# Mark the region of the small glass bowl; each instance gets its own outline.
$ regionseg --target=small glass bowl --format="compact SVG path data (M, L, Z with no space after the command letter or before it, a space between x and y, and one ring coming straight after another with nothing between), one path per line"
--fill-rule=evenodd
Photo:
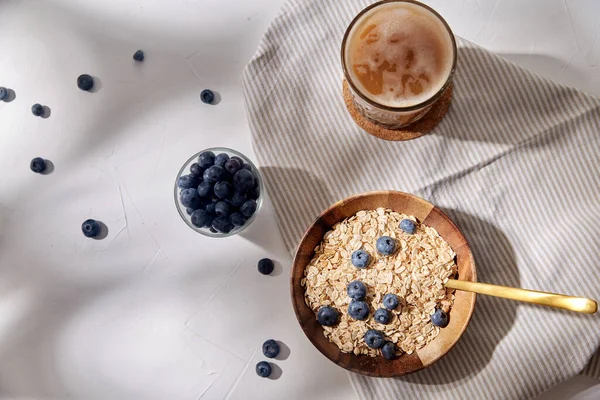
M174 187L174 199L177 210L183 221L193 230L203 235L216 238L221 238L231 236L241 232L253 222L261 208L264 191L262 178L258 169L246 156L239 152L232 149L221 147L208 148L197 153L191 157L183 164L176 177ZM179 193L181 189L177 185L177 181L181 176L190 174L190 166L197 161L200 154L207 151L211 151L216 155L220 153L225 153L231 157L236 156L242 159L243 161L251 166L252 172L258 181L259 191L259 196L256 200L257 208L255 212L251 217L247 219L245 224L240 227L235 227L229 233L212 232L207 228L198 228L191 223L191 217L187 214L186 209L181 203L179 199Z

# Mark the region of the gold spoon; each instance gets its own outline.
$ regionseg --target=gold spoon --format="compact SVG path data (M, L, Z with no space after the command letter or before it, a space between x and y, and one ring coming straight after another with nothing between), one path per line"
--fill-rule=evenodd
M592 299L538 291L496 285L484 283L449 279L446 285L446 287L458 290L493 296L542 305L578 312L590 314L594 314L597 310L597 303Z

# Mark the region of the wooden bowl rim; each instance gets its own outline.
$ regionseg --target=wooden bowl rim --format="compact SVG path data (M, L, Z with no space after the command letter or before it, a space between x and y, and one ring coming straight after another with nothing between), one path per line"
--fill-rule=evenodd
M450 352L463 335L471 320L476 302L476 294L472 292L472 298L465 323L445 351L440 353L426 364L422 363L420 367L404 372L396 374L379 374L340 364L337 360L330 358L307 331L301 321L301 315L299 309L300 305L295 301L297 290L302 290L302 297L304 300L304 289L299 285L295 285L294 280L295 272L298 267L298 252L308 235L315 225L322 221L325 216L344 204L362 198L374 196L385 195L391 196L396 195L406 196L412 201L421 202L431 207L430 214L434 209L443 217L464 240L472 268L472 277L471 281L477 281L476 267L470 247L466 239L458 227L446 213L432 203L422 198L412 194L400 191L390 190L364 192L350 196L333 204L323 211L311 224L306 230L296 248L292 265L292 270L290 276L290 288L292 304L296 318L304 334L315 348L328 359L337 365L345 369L362 375L382 378L389 377L397 377L407 375L423 369L433 364ZM360 357L351 353L347 353L352 357ZM305 269L306 265L300 267ZM322 330L318 333L322 334Z

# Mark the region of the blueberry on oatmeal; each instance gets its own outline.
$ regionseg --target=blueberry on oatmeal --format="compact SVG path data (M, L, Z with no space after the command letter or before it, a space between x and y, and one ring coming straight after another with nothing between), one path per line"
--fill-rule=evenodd
M366 286L363 282L357 280L350 282L347 286L347 292L348 296L354 300L362 300L365 298L367 290Z
M366 268L368 265L370 261L370 257L368 253L366 251L362 250L357 250L352 253L351 257L351 261L354 266L358 268Z
M339 319L339 315L336 309L330 306L325 306L318 309L317 315L317 319L320 324L324 326L331 326L336 325Z
M389 293L384 296L383 301L383 305L389 310L393 310L397 308L399 304L399 302L398 298L395 294Z
M389 323L391 318L391 314L387 309L383 308L378 308L374 314L374 317L375 321L381 324L387 324Z
M369 308L368 304L364 301L359 301L353 300L348 307L348 313L350 317L356 320L364 320L368 317L369 313Z
M388 236L382 236L377 239L376 244L376 248L379 253L386 256L391 255L394 253L396 247L396 243L394 239Z
M447 313L443 311L444 310L438 308L435 311L431 316L431 321L433 325L440 327L446 327L448 325L449 319Z
M384 358L388 360L392 360L396 358L396 348L393 342L386 342L381 349L381 352Z
M399 225L400 229L406 233L410 234L414 234L416 231L416 226L415 222L409 219L403 219L400 223Z
M368 330L364 336L364 339L367 346L373 349L379 349L383 347L385 343L385 339L384 336L381 331L370 329L372 330Z

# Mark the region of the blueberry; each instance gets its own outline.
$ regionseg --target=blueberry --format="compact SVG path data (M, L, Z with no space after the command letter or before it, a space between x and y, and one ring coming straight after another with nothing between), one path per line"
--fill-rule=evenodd
M94 82L93 77L87 74L81 74L77 79L77 84L78 88L84 91L88 91L92 89L94 85Z
M205 212L206 210L209 214L214 215L216 214L216 203L210 203L205 206Z
M317 319L319 323L324 326L332 326L337 324L339 319L339 315L337 310L330 306L324 306L319 309L317 315Z
M196 189L191 188L181 190L180 199L181 203L184 207L189 208L198 209L201 204L201 200Z
M32 159L30 163L30 169L34 172L38 173L42 173L46 170L47 166L46 162L43 158L37 157L33 159Z
M133 55L133 59L136 61L141 62L144 60L144 52L141 50L137 50Z
M234 192L233 186L229 182L225 181L220 181L215 184L213 189L214 191L215 196L221 199L230 199Z
M203 177L204 181L209 181L207 182L215 183L221 180L222 180L225 170L221 167L216 165L214 165L205 170Z
M252 171L252 166L249 164L246 163L242 165L242 168L247 170Z
M202 169L206 169L214 165L215 159L215 154L211 151L206 151L202 153L201 153L198 158L198 163Z
M206 89L202 91L200 96L202 101L203 102L207 104L212 104L215 98L214 94L210 89Z
M254 184L256 185L252 188L248 190L247 194L249 198L256 200L260 197L260 189L258 184Z
M400 229L406 233L410 234L414 234L416 230L416 223L409 219L403 219L400 223L399 225Z
M239 161L241 166L245 165L244 162L244 161L241 157L237 156L232 156L231 159L235 159Z
M280 352L280 347L276 340L270 339L266 341L265 341L262 346L262 350L264 355L269 358L274 358L278 356Z
M375 349L378 349L383 347L385 343L384 335L380 331L371 329L372 330L368 330L364 336L365 343L366 343L368 347Z
M272 260L268 258L264 258L260 260L259 261L257 266L259 272L264 275L268 275L272 273L274 269L274 264Z
M433 325L440 327L446 327L448 325L449 319L447 313L445 312L441 309L436 309L434 313L431 316L431 321Z
M391 314L390 313L387 309L383 308L378 308L374 314L374 317L375 321L381 324L388 324L391 318Z
M236 189L242 191L246 191L250 189L254 186L255 182L255 178L251 171L245 170L246 169L241 169L234 174L233 179L233 184Z
M229 201L232 206L238 208L240 207L246 202L247 198L245 193L243 192L236 191L233 195Z
M44 108L41 104L37 103L32 106L31 110L34 116L38 116L39 117L44 115Z
M389 310L393 310L397 308L399 304L399 302L398 297L394 294L389 293L384 296L383 301L383 305Z
M237 227L240 227L246 224L246 218L244 217L239 213L235 212L230 215L230 220L233 225Z
M195 211L193 208L186 208L186 212L189 216L190 215Z
M205 227L208 223L210 219L210 217L209 213L202 209L196 209L191 215L191 221L193 225L199 228Z
M218 165L225 168L225 164L229 159L229 155L225 153L219 153L215 158L215 165Z
M362 250L357 250L352 253L351 258L351 262L355 267L359 268L363 268L367 267L370 261L370 257L368 253L366 251Z
M97 221L92 219L87 219L82 225L82 231L85 236L90 238L97 237L100 233L101 229L100 225Z
M381 349L382 354L386 360L392 360L396 358L396 349L394 343L390 342L386 342Z
M200 197L207 198L211 197L213 193L213 186L210 182L205 180L198 185L197 192Z
M233 226L227 217L219 216L212 221L212 228L213 228L217 231L223 233L229 233L233 228Z
M360 320L365 320L368 316L369 312L369 308L366 302L353 300L350 304L348 308L348 313L353 319Z
M219 201L215 206L215 211L218 217L228 217L231 213L231 208L230 204L224 201Z
M366 295L367 289L364 283L360 281L356 280L351 282L347 285L347 292L348 296L354 300L360 300L364 299Z
M190 167L190 171L191 175L193 175L199 178L201 178L203 174L203 170L198 163L193 163Z
M257 204L255 200L246 200L240 208L240 213L241 211L242 215L248 218L252 216L256 211L257 207Z
M266 378L270 376L272 372L272 369L271 364L265 361L262 361L256 364L256 373L261 377Z
M238 160L233 158L224 163L224 167L226 170L232 174L234 174L239 170L243 167L242 166Z
M196 188L198 186L198 182L197 178L193 175L183 175L178 178L177 182L177 186L182 189Z
M376 243L376 247L378 252L383 255L390 255L394 253L396 245L396 243L394 239L388 236L382 236L377 239Z
M2 87L0 87L0 101L3 101L7 99L8 95L8 90L6 88Z

